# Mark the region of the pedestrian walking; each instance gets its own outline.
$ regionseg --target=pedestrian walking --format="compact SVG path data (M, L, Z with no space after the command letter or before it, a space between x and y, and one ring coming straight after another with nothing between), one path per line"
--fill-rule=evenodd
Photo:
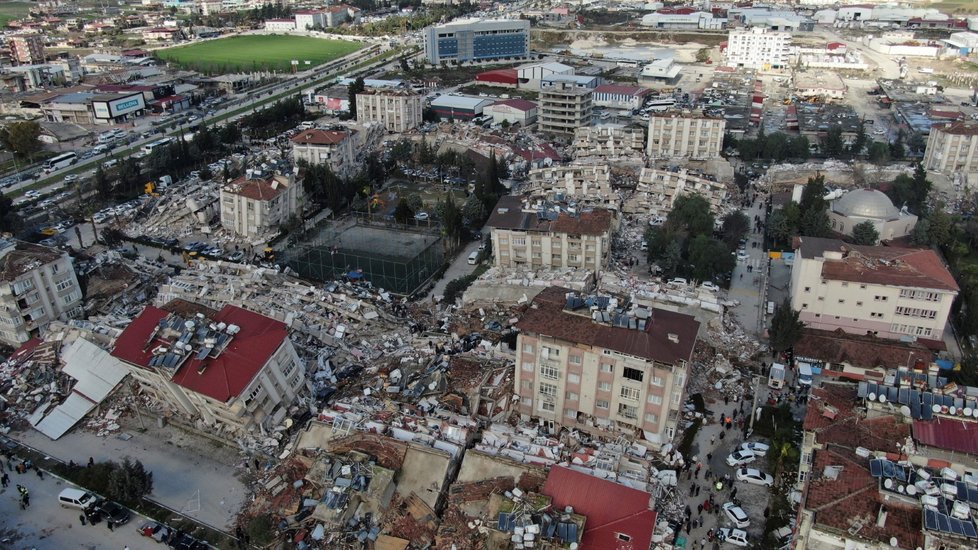
M729 397L725 395L724 397L724 401L725 405L729 405Z
M7 461L7 465L8 471L13 472L14 470L13 464L12 460L8 459Z
M37 468L36 467L36 472L39 479L43 480L43 473L41 469Z
M702 512L704 508L704 504L698 504L697 509L698 509L698 513L702 513Z
M687 517L687 518L691 516L691 508L689 504L687 504L685 508L685 514Z
M1 484L3 488L6 488L9 484L10 477L4 472L0 478L0 486Z
M90 467L94 466L94 459L93 457L89 457L87 466Z
M691 531L691 527L690 523L686 523L685 528L687 535L689 535Z
M79 516L79 520L82 526L84 526L87 524L86 519L84 514L80 514Z
M700 486L697 485L696 488L696 496L699 496L700 492Z
M23 494L23 501L26 509L30 507L30 498L28 493Z
M721 441L722 440L725 438L725 432L721 432L719 435ZM729 428L729 423L728 425L728 430Z
M109 531L113 531L114 529L113 523L112 522L110 518L106 518L106 524Z
M708 462L712 460L712 453L707 453L707 456Z

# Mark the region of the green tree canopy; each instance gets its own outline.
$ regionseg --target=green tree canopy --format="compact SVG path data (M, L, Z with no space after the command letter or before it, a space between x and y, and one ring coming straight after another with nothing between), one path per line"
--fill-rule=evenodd
M792 309L789 298L785 298L781 303L776 306L771 323L769 334L771 349L776 352L781 352L790 348L800 339L804 323L800 321L800 312Z
M414 215L413 211L405 198L401 198L398 203L393 213L395 221L402 224L406 224Z
M6 148L18 156L29 158L41 149L42 144L38 139L41 129L38 123L33 121L27 121L23 122L14 122L7 125L0 131L0 140Z
M745 213L739 211L733 211L724 216L721 227L722 241L731 249L736 248L740 240L750 231L750 221Z
M854 226L852 232L852 236L855 244L864 245L875 245L879 240L879 234L872 221L867 220Z

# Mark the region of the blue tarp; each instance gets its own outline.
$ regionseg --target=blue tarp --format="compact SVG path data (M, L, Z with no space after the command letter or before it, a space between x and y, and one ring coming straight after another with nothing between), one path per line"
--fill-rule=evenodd
M941 370L950 370L954 368L954 362L950 360L940 359L935 361Z

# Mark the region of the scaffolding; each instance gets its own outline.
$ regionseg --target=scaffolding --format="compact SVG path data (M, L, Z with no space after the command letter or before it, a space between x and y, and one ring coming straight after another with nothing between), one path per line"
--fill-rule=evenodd
M398 295L410 295L425 285L438 270L444 261L443 243L437 227L402 226L388 221L377 222L361 218L326 225L309 241L297 244L283 251L283 262L304 278L323 282L346 278L368 280L372 285Z

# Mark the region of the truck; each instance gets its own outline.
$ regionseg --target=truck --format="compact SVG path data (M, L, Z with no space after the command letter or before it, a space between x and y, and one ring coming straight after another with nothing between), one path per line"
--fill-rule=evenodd
M773 363L770 369L768 382L768 386L773 389L780 389L784 386L785 380L785 365L778 363Z

